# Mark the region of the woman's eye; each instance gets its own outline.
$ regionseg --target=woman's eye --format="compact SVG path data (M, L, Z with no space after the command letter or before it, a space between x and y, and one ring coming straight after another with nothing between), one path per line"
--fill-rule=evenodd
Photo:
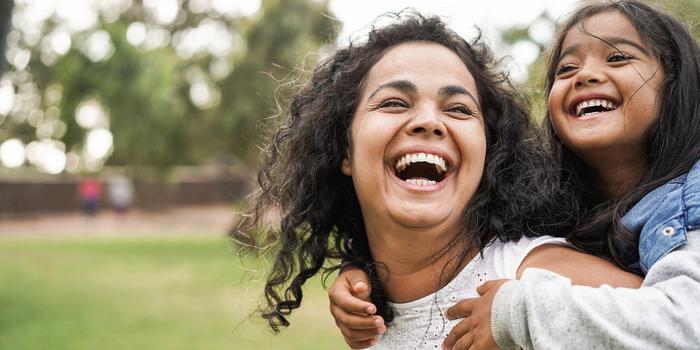
M390 99L379 104L377 108L408 108L408 104L400 100L394 99Z
M474 115L473 111L468 107L463 105L453 105L455 106L451 106L446 109L447 112L456 113L467 115Z
M569 72L577 68L572 64L565 64L560 66L559 66L556 71L556 76L561 75Z

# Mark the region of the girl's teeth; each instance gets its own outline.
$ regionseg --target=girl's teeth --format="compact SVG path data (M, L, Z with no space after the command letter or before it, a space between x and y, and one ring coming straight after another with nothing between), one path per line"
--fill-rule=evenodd
M601 106L608 110L611 110L616 108L615 104L611 101L602 99L595 99L593 100L583 101L576 106L576 114L580 116L582 115L582 109L595 106ZM594 113L588 113L585 115L596 114Z

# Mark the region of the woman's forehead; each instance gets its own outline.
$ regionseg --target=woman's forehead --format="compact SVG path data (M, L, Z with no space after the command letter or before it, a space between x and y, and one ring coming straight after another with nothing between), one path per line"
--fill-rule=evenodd
M369 71L364 87L367 93L390 81L405 80L417 85L433 80L437 83L462 86L476 94L476 84L473 76L461 58L454 52L448 48L439 44L430 42L407 42L391 48L383 56Z

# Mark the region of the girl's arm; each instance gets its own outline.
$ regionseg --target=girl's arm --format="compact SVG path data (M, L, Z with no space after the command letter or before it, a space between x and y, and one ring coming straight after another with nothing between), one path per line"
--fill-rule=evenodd
M448 311L448 315L464 313L465 305L474 300L481 301L472 305L484 305L483 299L490 299L489 316L490 322L468 330L464 338L470 338L474 349L490 348L489 343L481 332L470 330L488 328L496 344L503 349L520 348L592 348L599 347L621 349L653 348L658 349L695 349L700 342L700 303L696 300L700 294L700 231L690 231L686 245L670 253L653 265L639 289L615 288L605 285L599 288L572 285L572 280L546 270L534 269L523 271L521 280L496 283L481 289L484 298L463 301L461 307L455 305L455 311ZM455 349L465 348L459 342ZM581 266L581 270L587 270L588 266Z
M334 318L337 325L344 337L345 342L353 349L360 349L369 347L377 342L377 336L385 332L386 327L381 316L375 315L376 307L369 302L371 287L366 273L360 269L353 266L349 266L343 269L332 285L329 290L330 311Z
M615 287L639 288L642 283L642 277L623 270L607 260L585 253L566 246L548 244L533 249L525 258L520 265L517 272L517 278L520 279L527 268L538 268L557 273L570 279L572 284L594 287L598 287L605 284Z
M565 246L548 244L533 249L523 260L518 269L516 277L520 279L525 271L532 268L545 269L549 273L559 274L566 277L573 284L592 287L598 287L605 285L616 287L638 288L642 282L642 277L622 270L613 264L601 258L581 252ZM492 303L497 290L509 280L498 280L488 282L476 290L483 297L463 300L447 311L447 317L451 319L465 317L451 331L444 343L445 347L449 349L496 349L497 345L492 335L498 330L492 328Z

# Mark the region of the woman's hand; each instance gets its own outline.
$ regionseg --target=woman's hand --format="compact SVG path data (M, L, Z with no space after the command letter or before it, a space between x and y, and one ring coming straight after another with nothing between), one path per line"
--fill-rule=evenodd
M447 310L446 315L448 319L464 318L451 331L443 343L443 349L466 350L474 350L499 349L492 335L491 322L491 311L493 300L498 290L502 284L508 281L507 279L489 281L477 288L477 291L482 297L462 300Z
M366 348L377 343L377 335L382 334L387 330L382 317L374 315L377 308L370 301L370 287L366 273L358 268L354 267L348 267L343 270L329 289L330 310L346 342L351 348L358 349Z

